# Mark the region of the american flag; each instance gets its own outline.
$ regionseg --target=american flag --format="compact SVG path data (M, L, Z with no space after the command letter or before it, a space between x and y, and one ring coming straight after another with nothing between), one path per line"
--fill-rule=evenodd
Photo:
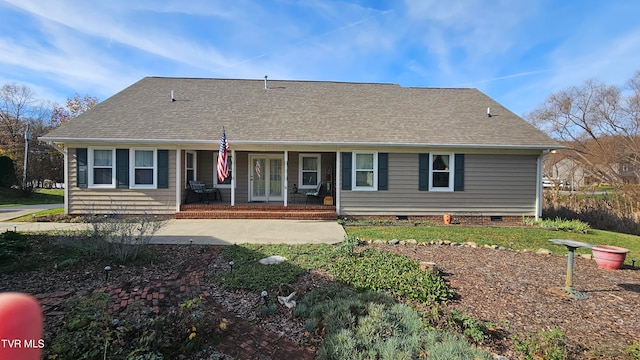
M217 167L218 179L221 184L229 175L228 162L228 154L229 146L226 138L226 134L224 129L223 129L221 141L219 150Z

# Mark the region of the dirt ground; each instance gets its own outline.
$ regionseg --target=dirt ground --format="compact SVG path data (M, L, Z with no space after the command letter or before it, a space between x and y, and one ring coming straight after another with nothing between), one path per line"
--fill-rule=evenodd
M457 295L451 306L484 321L493 322L506 331L508 336L518 335L523 338L527 334L543 330L560 329L567 337L569 346L579 359L623 359L626 347L640 340L640 269L627 267L619 270L607 270L598 268L594 260L575 257L574 264L573 288L589 295L586 300L573 300L557 288L565 285L568 257L559 255L541 255L530 252L520 252L496 249L441 245L417 246L395 245L371 245L405 255L416 260L434 262ZM511 345L508 341L492 343L493 352L516 358L517 354L504 347Z
M567 337L569 346L577 359L624 359L624 349L635 341L640 341L640 269L627 268L615 271L599 269L593 260L576 257L574 267L574 288L587 294L587 300L573 300L557 289L565 284L567 256L549 255L493 249L442 245L374 245L369 246L400 253L416 260L434 262L456 293L456 297L449 306L481 320L493 322L503 333L503 338L487 344L488 351L516 360L520 355L513 351L511 336L521 336L542 330L561 329ZM165 246L155 246L166 261L144 266L116 267L106 282L104 276L104 264L94 263L63 270L47 267L37 271L10 275L0 275L0 291L19 291L35 295L43 302L46 332L54 332L62 323L65 303L73 296L83 296L95 291L104 291L113 298L112 311L118 312L127 302L121 300L148 288L149 306L157 306L157 311L162 312L164 307L176 305L190 297L204 294L208 303L233 318L229 333L221 347L215 350L237 358L276 359L283 356L293 358L312 358L313 342L306 337L302 322L285 310L267 318L261 317L259 311L259 294L242 291L224 291L208 280L208 275L218 271L228 271L228 264L216 246ZM317 271L304 276L290 286L301 294L332 280L327 274ZM254 339L233 334L254 334ZM159 292L157 300L154 291Z

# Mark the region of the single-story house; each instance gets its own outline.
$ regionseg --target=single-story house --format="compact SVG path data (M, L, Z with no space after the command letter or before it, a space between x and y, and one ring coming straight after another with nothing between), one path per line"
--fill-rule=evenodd
M261 209L270 217L285 217L323 209L336 216L369 217L441 217L445 213L469 214L500 220L504 217L541 216L542 156L561 145L477 89L403 87L395 84L306 81L255 80L146 77L40 138L53 144L64 153L65 195L65 213L76 214L121 212L132 213L174 214L178 217L252 217ZM219 182L216 169L223 129L228 143L229 178ZM195 180L204 182L207 188L218 189L207 205L192 196L189 182ZM319 201L306 195L321 185L326 192Z

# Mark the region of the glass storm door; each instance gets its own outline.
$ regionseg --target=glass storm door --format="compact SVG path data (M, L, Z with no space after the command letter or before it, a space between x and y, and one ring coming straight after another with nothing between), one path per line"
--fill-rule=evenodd
M250 155L250 201L283 201L283 155Z

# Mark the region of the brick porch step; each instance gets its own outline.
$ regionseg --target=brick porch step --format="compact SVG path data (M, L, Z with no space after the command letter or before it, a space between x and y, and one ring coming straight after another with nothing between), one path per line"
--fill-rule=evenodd
M287 207L281 206L250 206L244 205L234 206L230 206L190 204L181 206L181 211L175 214L175 219L280 219L303 220L337 220L336 208L332 206L291 206Z

